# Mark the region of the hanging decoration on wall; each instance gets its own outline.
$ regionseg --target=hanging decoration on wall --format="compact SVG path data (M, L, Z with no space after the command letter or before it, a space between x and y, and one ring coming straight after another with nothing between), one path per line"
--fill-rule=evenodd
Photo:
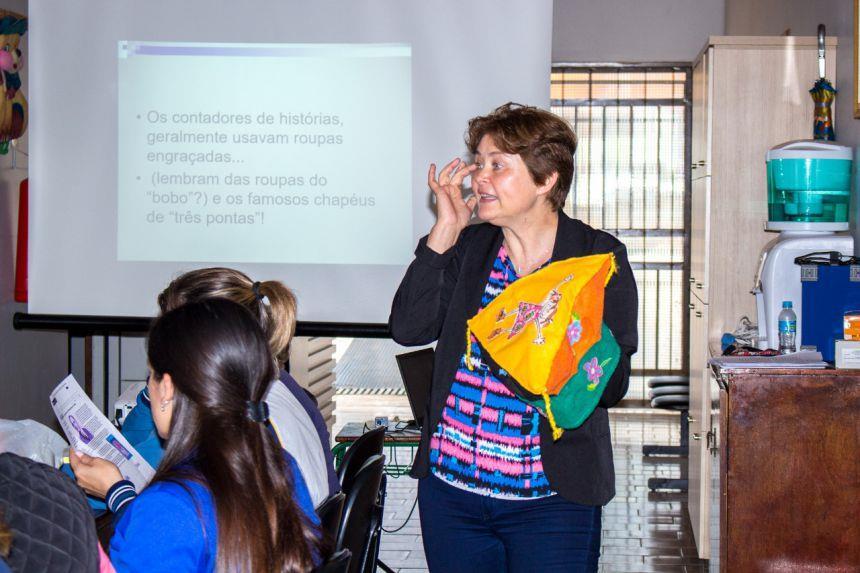
M19 45L21 38L27 31L27 19L20 15L6 11L0 11L0 76L2 76L2 95L0 95L0 155L8 152L10 142L21 137L27 129L27 102L21 89L20 71L23 63L22 54Z
M825 26L821 23L818 27L818 50L819 78L810 91L811 96L814 102L814 114L813 135L814 139L831 141L835 140L835 134L833 123L832 107L837 91L825 77Z

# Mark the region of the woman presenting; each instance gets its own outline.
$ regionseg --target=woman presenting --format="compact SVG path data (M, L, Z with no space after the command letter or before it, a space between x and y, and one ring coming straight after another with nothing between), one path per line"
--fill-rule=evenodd
M403 345L437 343L430 403L412 475L420 479L418 497L426 557L431 572L482 571L596 571L600 550L601 507L614 497L614 473L607 409L622 399L628 387L631 357L637 349L637 292L624 245L610 235L565 215L561 210L572 181L577 138L565 120L540 109L507 104L488 115L470 120L465 142L476 161L468 166L456 158L439 171L431 164L427 180L436 200L437 220L427 237L422 238L393 302L390 325L394 340ZM546 418L502 384L482 355L482 348L473 336L466 342L467 322L514 282L556 261L602 253L613 253L616 271L605 287L603 320L620 347L620 358L595 410L577 429L565 431L557 441ZM472 196L464 200L462 183L470 175ZM482 224L469 225L475 206Z

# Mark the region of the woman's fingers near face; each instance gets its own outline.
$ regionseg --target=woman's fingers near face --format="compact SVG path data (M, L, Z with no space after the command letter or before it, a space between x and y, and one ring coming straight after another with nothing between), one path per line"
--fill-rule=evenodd
M436 184L436 167L435 163L431 163L428 172L428 184L432 190Z
M463 163L458 168L454 174L451 181L452 184L458 186L462 185L464 179L476 170L475 163L467 166Z
M445 166L439 174L438 180L439 184L444 185L448 185L451 181L452 175L456 172L462 162L459 158L455 158Z

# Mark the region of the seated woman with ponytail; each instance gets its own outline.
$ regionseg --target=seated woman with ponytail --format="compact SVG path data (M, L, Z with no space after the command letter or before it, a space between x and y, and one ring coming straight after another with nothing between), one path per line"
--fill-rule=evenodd
M315 400L282 366L289 360L289 346L296 327L297 302L293 292L281 282L271 280L255 282L238 270L221 267L214 267L190 271L173 280L158 297L159 310L164 313L183 304L215 298L226 298L247 308L260 324L268 342L271 353L277 364L276 375L265 399L270 406L271 421L283 448L295 458L306 482L315 506L341 489L335 472L330 448L331 441L326 423Z
M147 354L151 370L148 385L154 423L159 435L167 441L164 456L152 481L118 517L110 548L111 560L118 571L308 571L322 555L309 495L288 470L289 459L267 425L268 409L264 398L277 373L265 336L255 318L243 307L227 300L215 299L186 305L165 313L154 322L149 337ZM129 486L110 462L89 457L101 467L101 474L113 472L114 484L108 497Z
M270 422L283 448L296 460L315 507L340 489L333 465L328 429L314 399L281 366L288 360L288 349L295 329L296 313L296 298L285 285L277 281L253 282L245 273L229 268L215 267L190 271L174 279L158 296L158 303L162 314L188 303L220 298L233 301L248 309L261 327L267 339L271 353L277 364L276 375L266 397L270 414ZM153 467L158 467L163 453L163 445L154 426L148 389L144 389L138 396L135 408L127 415L122 428L123 435ZM78 481L86 490L88 484L87 467L75 473ZM126 498L127 493L111 501L115 510L118 502ZM91 504L98 509L104 507L91 499Z

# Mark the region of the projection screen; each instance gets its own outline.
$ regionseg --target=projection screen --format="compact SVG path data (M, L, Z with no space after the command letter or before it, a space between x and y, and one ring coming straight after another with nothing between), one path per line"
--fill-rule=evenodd
M435 218L425 176L430 162L442 163L466 153L462 138L467 120L510 100L548 108L552 1L491 0L420 2L377 0L339 2L190 0L181 2L94 0L86 2L38 2L30 4L30 186L29 313L147 317L156 314L156 296L176 274L204 266L230 266L244 271L256 280L280 279L297 292L300 320L348 323L386 322L391 300L419 238L428 232Z

